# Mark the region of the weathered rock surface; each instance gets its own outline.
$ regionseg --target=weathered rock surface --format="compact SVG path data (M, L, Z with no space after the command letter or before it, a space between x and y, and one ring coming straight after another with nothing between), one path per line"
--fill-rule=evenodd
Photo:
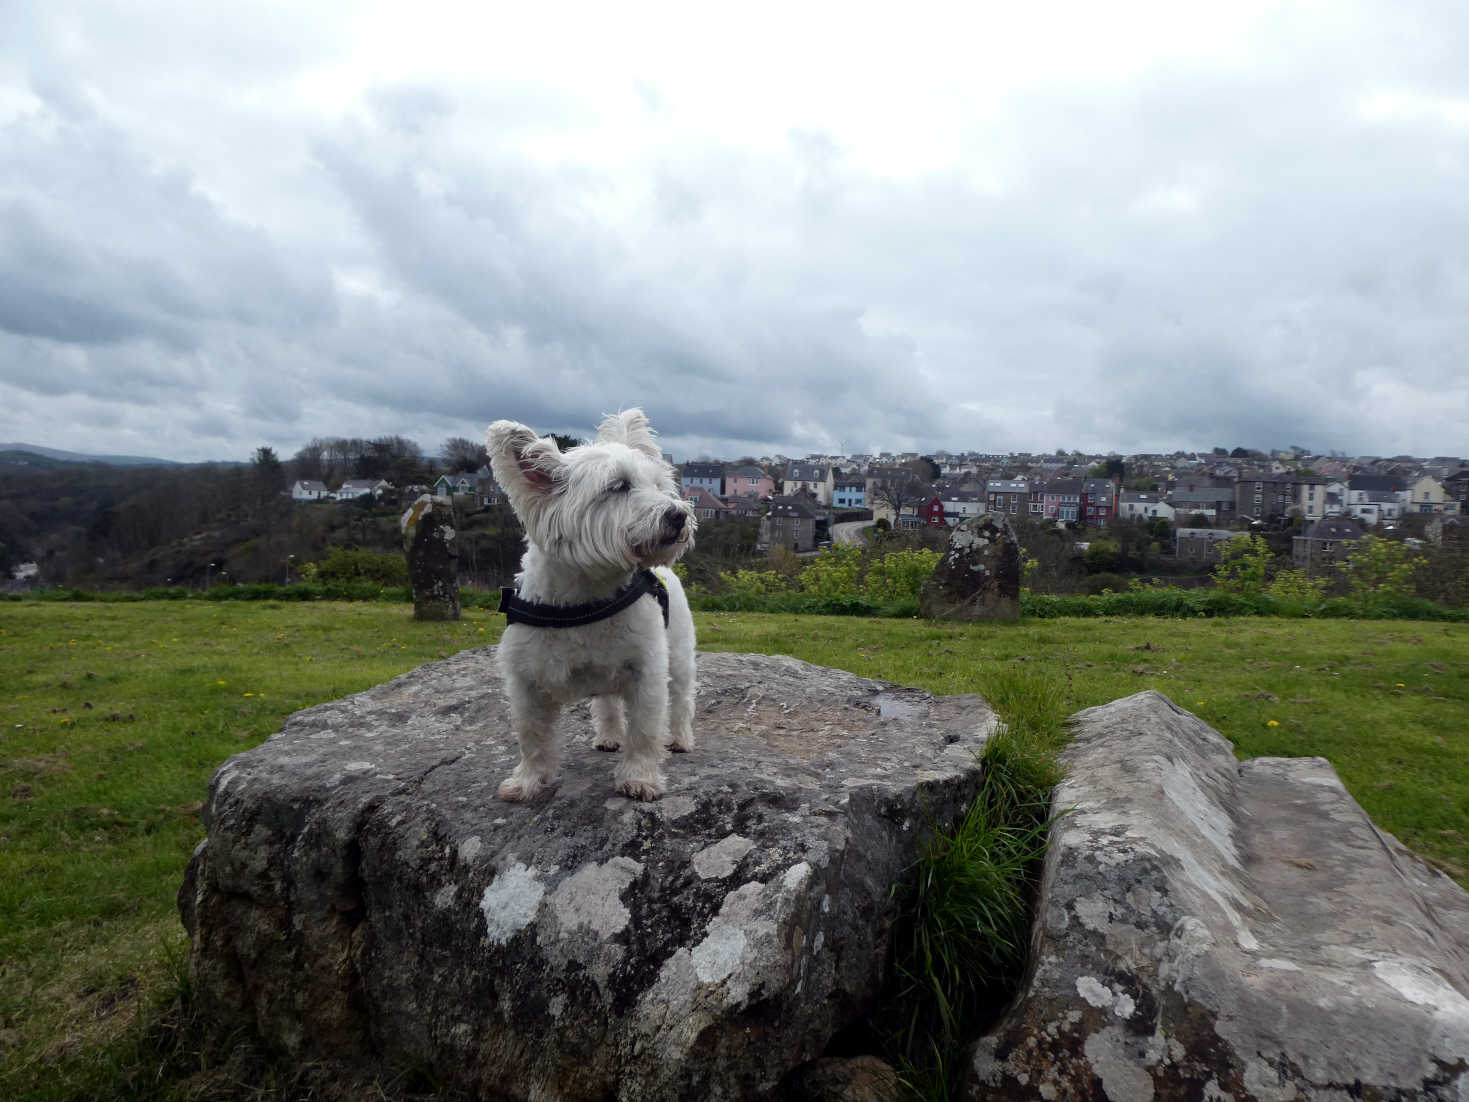
M562 719L573 741L558 789L530 806L501 803L494 789L518 758L490 648L461 653L353 697L298 713L270 740L219 768L206 805L207 840L197 850L180 894L199 1003L218 1022L247 1024L299 1056L425 1067L449 1085L493 1099L744 1099L764 1096L866 1006L879 988L891 914L890 889L916 855L927 822L952 820L971 799L979 777L976 756L994 720L979 697L936 697L779 657L709 654L699 656L698 750L668 760L669 792L651 805L614 795L609 756L594 751L586 706Z
M1011 620L1020 616L1021 555L1018 540L1007 518L1001 514L990 513L963 521L951 533L948 547L930 579L922 585L919 608L924 617L957 620Z
M1054 808L1074 808L1055 828L1046 867L1028 985L1000 1025L975 1048L966 1098L976 1099L1454 1099L1469 1096L1469 895L1374 827L1322 758L1234 760L1229 744L1200 720L1150 691L1079 713Z
M414 606L414 619L421 621L454 621L460 618L457 539L452 501L448 496L424 494L418 497L401 518L400 525Z
M881 1059L871 1055L848 1058L822 1058L805 1065L795 1073L788 1093L800 1098L802 1102L897 1102L904 1096L895 1069Z

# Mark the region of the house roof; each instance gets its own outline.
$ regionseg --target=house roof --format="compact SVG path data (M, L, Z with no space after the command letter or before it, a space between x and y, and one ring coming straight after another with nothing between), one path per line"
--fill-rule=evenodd
M722 463L712 462L685 462L680 469L683 478L722 478L724 474L724 467Z
M1082 479L1058 479L1046 483L1044 487L1045 493L1054 495L1063 494L1080 494L1082 490Z
M813 510L802 501L784 497L776 497L771 499L771 505L768 515L773 517L816 520Z
M684 499L694 505L695 509L710 509L718 511L726 511L730 507L711 494L705 487L697 486L684 491Z
M324 493L329 491L326 485L321 480L298 480L294 485L308 492L317 492Z
M787 469L786 477L787 481L823 481L828 477L829 467L823 464L797 463L792 462Z
M1318 520L1305 531L1304 538L1315 540L1361 540L1364 535L1362 528L1353 519L1341 517L1331 517Z
M1353 475L1348 482L1349 489L1355 491L1398 492L1401 488L1400 482L1396 477L1388 475Z
M1175 505L1184 504L1213 504L1223 501L1233 504L1235 497L1233 489L1226 487L1210 487L1201 489L1187 490L1174 490L1167 496Z
M1242 534L1238 532L1221 529L1197 528L1180 528L1174 533L1179 540L1188 539L1197 539L1212 542L1228 541Z

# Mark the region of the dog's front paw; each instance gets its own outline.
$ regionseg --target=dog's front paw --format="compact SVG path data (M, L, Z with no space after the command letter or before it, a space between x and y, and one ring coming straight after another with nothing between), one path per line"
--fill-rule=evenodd
M620 740L614 737L598 737L593 744L596 750L607 752L615 752L621 750L621 744Z
M533 799L548 787L548 779L531 773L524 773L519 768L498 785L498 794L501 799L510 802L525 802Z
M616 778L616 791L638 801L654 801L665 791L665 780L662 775Z
M695 746L694 738L692 732L688 732L682 734L674 735L672 739L668 744L668 749L677 753L686 753L692 751Z

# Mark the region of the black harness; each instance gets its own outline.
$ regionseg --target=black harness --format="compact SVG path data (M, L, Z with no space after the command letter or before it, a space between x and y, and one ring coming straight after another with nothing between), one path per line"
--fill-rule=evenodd
M665 629L669 623L669 594L663 583L649 568L637 570L630 582L608 598L570 606L524 601L518 597L513 586L502 587L499 611L507 616L507 625L519 623L534 627L565 628L583 626L609 618L629 607L646 595L654 596L661 608Z

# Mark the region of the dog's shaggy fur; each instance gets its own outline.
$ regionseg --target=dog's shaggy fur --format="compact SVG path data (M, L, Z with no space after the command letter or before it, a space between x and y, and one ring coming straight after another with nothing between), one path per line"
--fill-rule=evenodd
M525 528L527 546L516 581L520 599L565 607L607 598L629 582L637 569L651 566L669 593L669 622L665 629L660 603L645 597L607 619L574 628L549 628L516 623L507 626L497 650L522 757L517 767L499 786L499 796L510 801L531 800L552 783L558 771L563 748L556 721L562 705L591 696L598 749L623 751L613 774L616 790L638 800L655 800L666 788L661 766L666 749L692 751L695 686L694 628L687 600L670 565L693 545L696 521L641 409L632 409L603 420L596 441L562 452L551 438L539 438L524 425L502 419L488 426L487 443L493 473Z

